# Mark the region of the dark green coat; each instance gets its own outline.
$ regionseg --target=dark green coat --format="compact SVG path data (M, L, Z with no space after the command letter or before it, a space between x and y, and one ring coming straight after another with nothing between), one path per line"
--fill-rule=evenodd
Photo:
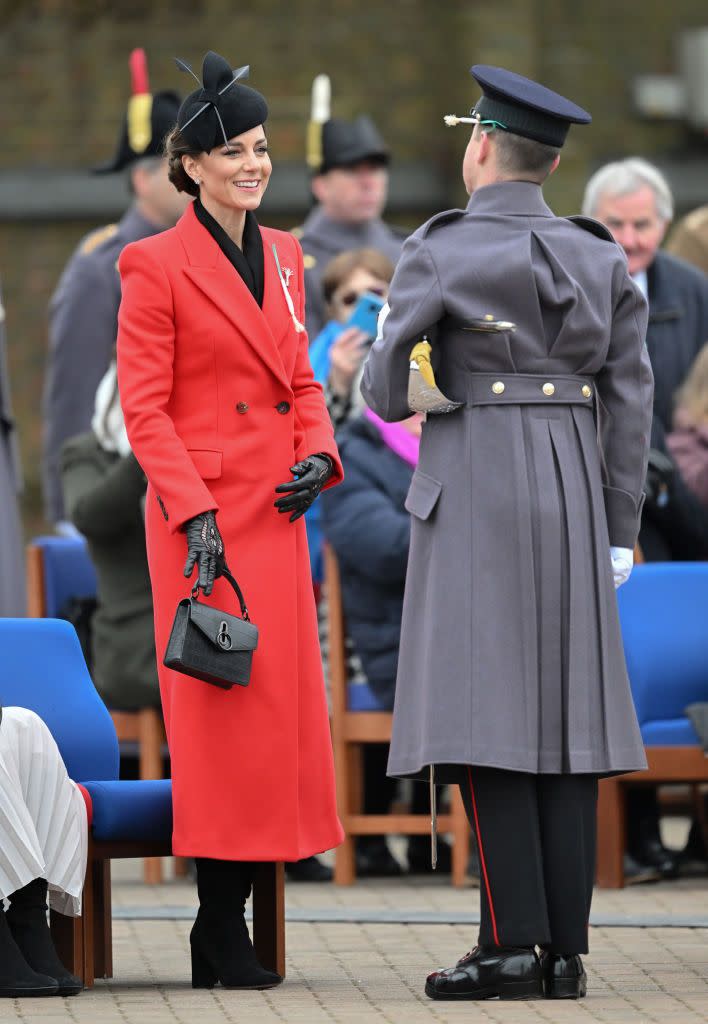
M63 447L61 465L64 500L68 517L86 538L98 578L98 608L93 619L92 638L95 684L108 707L129 710L147 706L159 706L160 702L156 669L151 588L147 562L142 508L146 482L140 466L132 455L125 458L101 448L92 431L72 438Z

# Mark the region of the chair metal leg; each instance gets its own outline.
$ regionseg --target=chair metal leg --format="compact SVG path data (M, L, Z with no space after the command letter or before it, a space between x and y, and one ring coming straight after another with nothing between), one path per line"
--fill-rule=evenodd
M282 862L259 862L254 865L253 888L253 943L258 958L262 966L285 977L285 914L284 891L284 867Z
M623 888L625 883L623 859L626 846L626 788L621 778L614 777L600 780L598 794L598 825L596 883L599 888Z

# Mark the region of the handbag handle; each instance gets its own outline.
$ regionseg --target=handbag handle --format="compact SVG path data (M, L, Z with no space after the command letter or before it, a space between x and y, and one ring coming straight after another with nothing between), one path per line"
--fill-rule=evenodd
M250 618L243 594L236 580L226 567L221 574L230 584L234 591L238 599L240 606L241 614L244 621L250 622ZM192 588L192 598L197 600L200 588L198 583Z

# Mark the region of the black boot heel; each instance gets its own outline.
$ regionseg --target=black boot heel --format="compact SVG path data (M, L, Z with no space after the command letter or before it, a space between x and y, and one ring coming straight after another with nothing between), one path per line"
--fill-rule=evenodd
M11 933L0 902L0 998L44 997L58 995L58 985L55 978L34 971L24 958Z
M587 978L580 955L563 955L544 952L540 955L544 981L544 992L547 999L579 999L586 996L587 988Z
M513 983L506 983L499 988L499 1000L525 1000L540 999L544 997L544 991L542 981L539 979L529 981Z
M216 974L210 964L201 951L192 940L191 945L192 988L200 988L213 989L218 979Z

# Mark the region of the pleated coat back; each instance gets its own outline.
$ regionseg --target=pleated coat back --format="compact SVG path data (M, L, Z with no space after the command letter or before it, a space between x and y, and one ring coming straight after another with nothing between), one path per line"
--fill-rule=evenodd
M374 411L389 421L406 417L410 349L423 332L432 331L437 382L446 396L464 404L454 413L427 416L419 460L407 500L412 523L389 769L392 775L423 775L435 763L440 780L457 778L456 765L476 764L536 773L589 772L601 774L642 768L645 760L625 667L609 551L610 545L633 547L637 535L651 417L653 379L645 349L646 303L627 274L625 257L601 226L554 217L536 184L508 181L475 191L467 208L434 217L407 241L390 290L389 311L365 365L362 392ZM496 334L477 328L485 316L517 326Z

